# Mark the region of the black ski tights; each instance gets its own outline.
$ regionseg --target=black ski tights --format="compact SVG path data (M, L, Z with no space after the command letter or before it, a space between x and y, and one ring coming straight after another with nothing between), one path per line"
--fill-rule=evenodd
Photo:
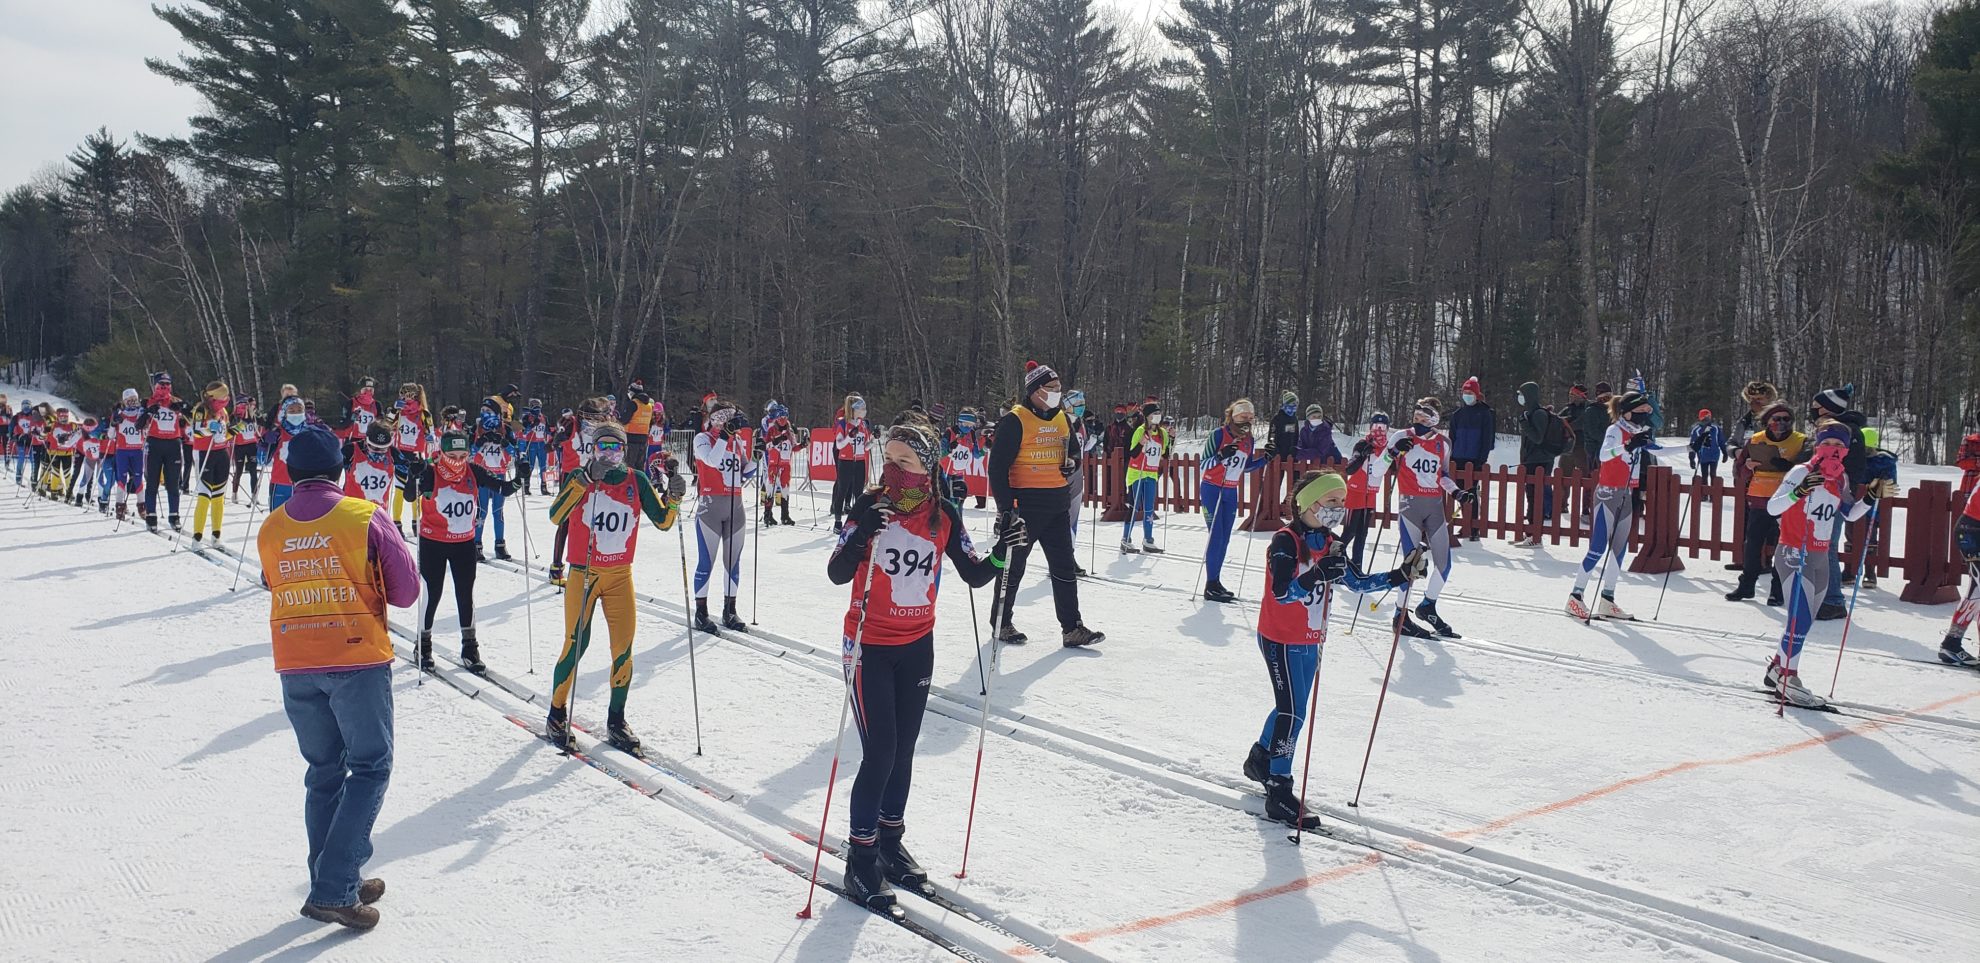
M418 563L425 588L425 606L422 616L421 631L431 632L442 589L451 568L460 627L465 630L474 627L473 591L477 564L475 543L471 540L456 542L443 542L421 537L419 541Z

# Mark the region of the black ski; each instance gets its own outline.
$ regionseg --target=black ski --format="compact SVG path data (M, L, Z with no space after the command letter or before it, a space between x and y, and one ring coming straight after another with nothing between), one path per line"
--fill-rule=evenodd
M1045 954L1045 949L980 914L976 910L945 895L936 887L932 880L924 879L921 885L913 887L901 886L898 882L890 881L947 912L997 934L1034 953ZM792 836L806 845L817 846L816 837L807 832L793 832ZM827 847L827 851L840 858L845 858L843 847ZM894 908L899 909L898 902ZM826 885L821 879L821 885Z
M1795 708L1810 711L1818 711L1833 714L1842 714L1840 710L1834 706L1826 704L1818 707L1799 706L1788 700L1785 705L1790 708ZM1778 703L1780 699L1779 692L1771 689L1756 687L1753 691L1767 696Z

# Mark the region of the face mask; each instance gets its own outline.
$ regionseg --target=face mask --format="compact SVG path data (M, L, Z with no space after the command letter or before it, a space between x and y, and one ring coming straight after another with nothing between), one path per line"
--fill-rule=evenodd
M1435 428L1434 424L1425 424L1419 423L1412 426L1415 434L1422 436L1426 436L1434 432Z
M1522 392L1521 394L1516 394L1516 403L1522 406L1526 405L1526 400ZM1470 396L1467 396L1468 399Z
M1477 401L1477 395L1469 393L1464 393L1461 397L1464 404L1469 405L1474 405Z
M1117 412L1114 416L1115 423L1124 423L1127 419L1127 414Z
M1640 426L1650 426L1653 413L1647 412L1631 412L1628 416L1628 420L1633 424Z
M306 419L306 415L302 413L288 413L283 416L283 423L292 428L299 428L305 424Z
M496 414L489 412L482 415L479 420L480 426L486 430L494 430L499 424L499 418Z
M1062 396L1062 392L1052 391L1047 391L1045 399L1045 407L1049 409L1060 407Z
M623 447L615 445L608 446L597 446L594 450L596 459L609 466L618 466L623 464L625 452Z
M929 502L931 487L929 475L910 472L896 464L889 463L882 470L881 485L887 498L903 512L913 512Z
M1315 417L1307 419L1307 424L1315 428L1320 427L1323 423L1323 419Z
M1073 407L1072 411L1075 417L1084 417L1086 410L1085 405L1077 405Z
M1154 413L1146 416L1146 424L1153 426L1158 426L1161 422L1163 416L1159 413Z
M1347 509L1343 506L1322 506L1318 513L1321 525L1327 528L1337 528L1345 522L1347 515Z
M1289 404L1282 406L1282 412L1289 416L1295 414L1296 406L1292 404Z

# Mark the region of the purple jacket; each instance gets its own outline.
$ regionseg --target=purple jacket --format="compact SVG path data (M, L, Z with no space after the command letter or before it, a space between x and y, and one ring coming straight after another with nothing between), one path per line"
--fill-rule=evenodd
M1321 461L1341 458L1334 436L1334 428L1331 421L1325 420L1316 428L1302 418L1299 426L1297 458L1303 461Z
M384 581L385 595L389 605L396 607L409 607L417 602L420 590L416 563L412 554L386 512L376 512L371 518L367 538L370 560L376 561ZM312 521L325 515L345 497L337 482L327 479L313 478L297 484L282 509L298 522Z

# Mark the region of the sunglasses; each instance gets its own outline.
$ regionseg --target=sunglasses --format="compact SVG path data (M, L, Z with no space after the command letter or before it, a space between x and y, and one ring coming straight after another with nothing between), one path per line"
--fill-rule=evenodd
M602 451L623 451L625 447L623 444L615 440L609 441L599 441L594 444L595 449Z

